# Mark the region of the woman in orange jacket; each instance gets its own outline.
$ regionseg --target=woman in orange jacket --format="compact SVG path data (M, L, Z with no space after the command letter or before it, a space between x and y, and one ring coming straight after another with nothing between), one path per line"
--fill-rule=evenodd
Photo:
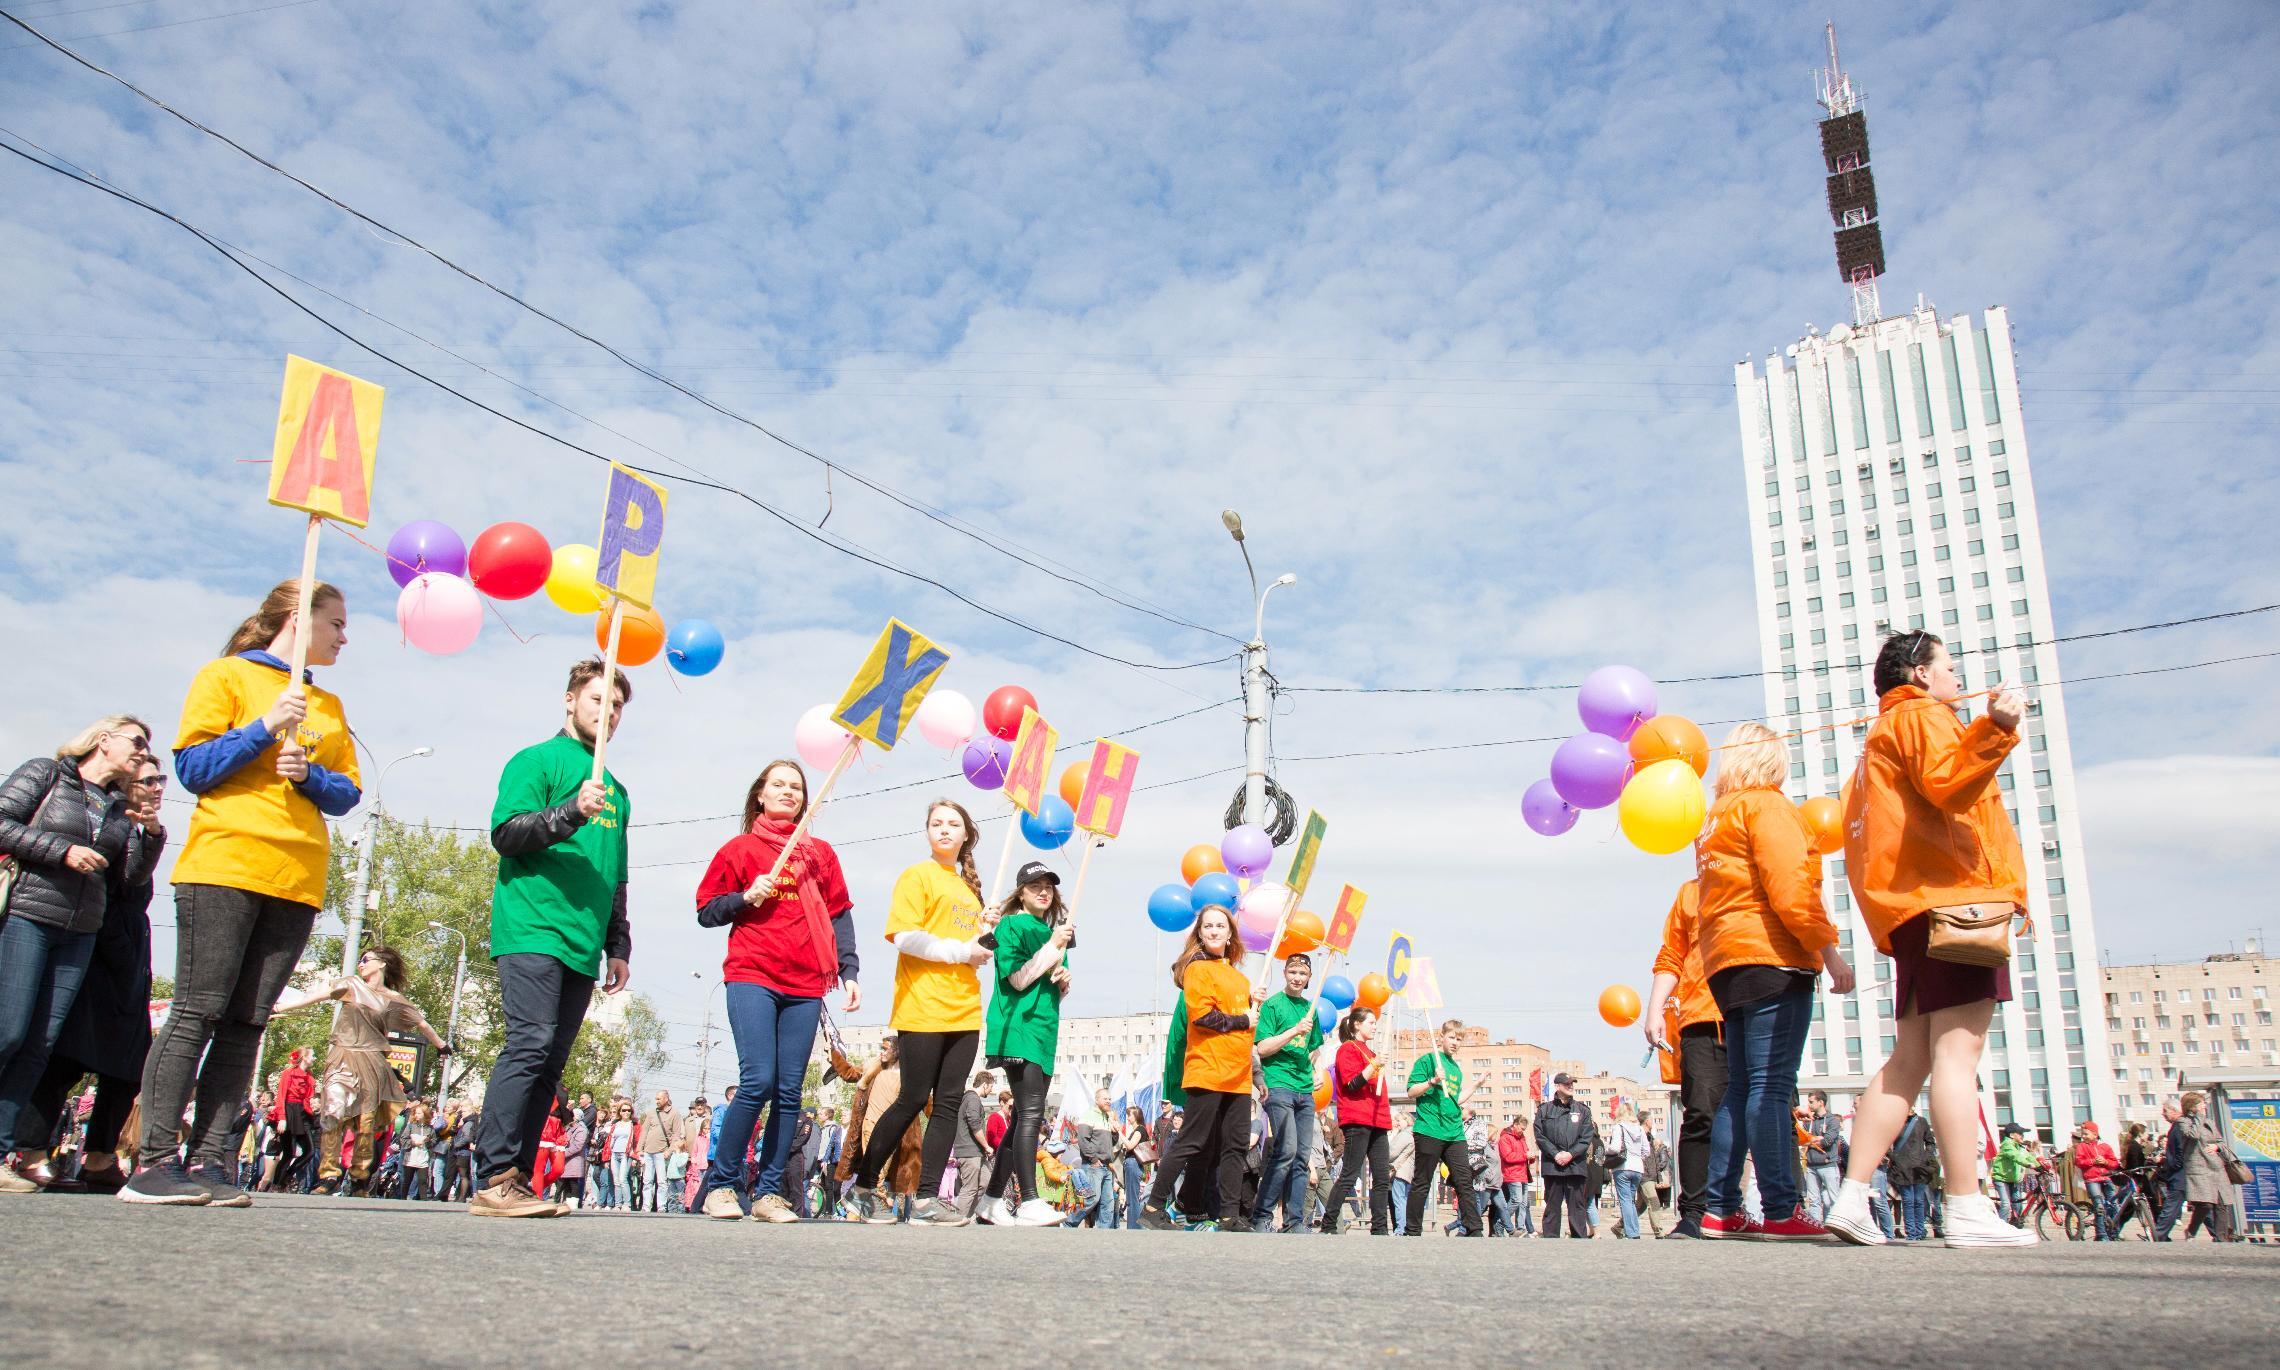
M1868 1186L1929 1076L1930 1114L1945 1177L1944 1240L1951 1247L2033 1245L2035 1234L2003 1221L1976 1185L1981 1141L1976 1075L1995 1005L2012 997L2007 966L1989 968L1939 960L1928 955L1932 910L1963 905L2024 911L2026 896L2019 843L2004 806L1997 775L2018 738L2024 700L2013 690L1995 694L1984 716L1965 726L1954 711L1962 689L1948 651L1938 636L1918 630L1887 639L1873 669L1881 706L1846 794L1846 867L1855 901L1878 949L1895 962L1895 1046L1857 1103L1846 1176L1827 1222L1833 1233L1859 1245L1881 1245L1886 1238L1870 1216Z
M1824 1227L1802 1207L1790 1120L1818 976L1825 967L1837 992L1850 993L1854 979L1820 899L1821 868L1803 819L1781 790L1789 775L1789 750L1777 733L1754 721L1737 726L1723 745L1715 798L1697 846L1701 969L1724 1025L1730 1073L1726 1090L1713 1119L1701 1231L1706 1236L1799 1241L1827 1236ZM1743 1214L1741 1186L1745 1152L1754 1159L1765 1219L1761 1224Z
M1253 989L1241 969L1243 955L1233 912L1215 905L1203 909L1171 967L1188 1019L1182 1081L1187 1097L1183 1124L1161 1164L1140 1218L1144 1229L1176 1230L1166 1208L1172 1187L1186 1166L1217 1167L1216 1211L1193 1216L1237 1231L1245 1160L1250 1138L1253 1095L1252 1057L1257 1005L1267 997L1264 989Z
M1713 1120L1728 1085L1728 1067L1720 1014L1705 977L1699 940L1699 883L1691 879L1682 886L1667 915L1662 945L1653 963L1653 982L1642 1027L1650 1047L1676 1055L1679 1070L1678 1093L1682 1111L1676 1155L1679 1220L1669 1235L1694 1239L1702 1236Z

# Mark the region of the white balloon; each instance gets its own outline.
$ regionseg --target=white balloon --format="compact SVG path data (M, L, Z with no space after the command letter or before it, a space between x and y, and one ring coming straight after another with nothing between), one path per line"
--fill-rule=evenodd
M805 765L812 771L828 771L838 760L853 736L832 719L832 706L820 704L803 713L795 729L795 748Z
M946 750L962 746L975 735L976 713L973 703L965 696L953 690L938 689L931 692L921 701L915 715L915 722L922 735L930 744Z

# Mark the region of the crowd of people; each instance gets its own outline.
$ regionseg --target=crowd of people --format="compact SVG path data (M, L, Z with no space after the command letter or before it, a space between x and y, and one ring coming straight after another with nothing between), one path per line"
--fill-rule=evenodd
M724 931L722 975L738 1077L721 1104L561 1097L564 1068L594 994L630 979L626 788L596 760L633 697L625 675L589 659L570 668L557 732L505 761L489 825L498 864L489 928L504 1039L478 1104L414 1098L385 1056L391 1034L453 1050L407 997L404 957L384 944L363 948L353 972L288 991L326 891L328 827L363 799L344 704L314 680L346 646L346 606L337 588L274 588L192 682L172 756L195 805L173 872L178 935L172 1008L155 1037L147 1019L151 903L166 780L146 724L109 715L0 783L0 852L9 859L0 949L0 1192L81 1189L148 1205L245 1207L256 1192L302 1190L464 1203L478 1217L548 1218L586 1206L752 1220L1334 1233L1366 1218L1372 1234L1420 1236L1437 1205L1462 1235L1592 1236L1612 1195L1615 1237L1944 1242L1976 1247L2032 1245L2024 1215L2054 1165L2018 1127L1984 1157L1975 1079L1995 1005L2009 998L2008 925L2026 906L2017 844L1995 778L2017 739L2022 699L2001 691L1967 725L1945 644L1921 630L1891 637L1874 666L1881 709L1846 797L1844 852L1853 899L1896 975L1897 1041L1844 1126L1819 1094L1799 1106L1797 1077L1819 976L1849 992L1855 975L1822 904L1821 849L1783 790L1791 769L1784 738L1745 722L1725 742L1693 878L1668 911L1644 1026L1683 1108L1675 1155L1624 1107L1598 1121L1562 1073L1532 1114L1498 1126L1475 1110L1451 1019L1405 1072L1387 1070L1387 1023L1356 1004L1325 1039L1306 954L1252 968L1230 908L1204 907L1167 970L1176 993L1158 1117L1099 1096L1046 1125L1076 929L1052 869L1030 862L1003 899L984 899L971 814L948 798L926 806L923 855L895 878L882 925L894 958L888 1041L875 1061L832 1063L856 1089L845 1113L806 1105L807 1067L834 991L849 1014L864 1003L853 900L836 851L807 827L808 777L796 760L763 765L693 897L697 922ZM2090 1197L2097 1237L2119 1235L2135 1192L2154 1199L2163 1238L2182 1214L2223 1240L2231 1215L2221 1138L2199 1095L2182 1097L2159 1141L2133 1129L2119 1156L2086 1126L2064 1157ZM323 1061L293 1060L248 1096L269 1017L321 1006L336 1014Z

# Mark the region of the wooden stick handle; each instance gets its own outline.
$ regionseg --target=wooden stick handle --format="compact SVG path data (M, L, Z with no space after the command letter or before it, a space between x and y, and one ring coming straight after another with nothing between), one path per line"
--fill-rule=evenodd
M1254 989L1263 985L1267 971L1273 960L1275 952L1285 934L1290 917L1295 912L1299 894L1293 888L1278 916L1271 939L1260 962L1253 975L1252 984Z
M607 750L611 732L610 719L614 707L615 685L623 619L623 601L612 595L609 625L603 662L602 681L604 686L602 711L597 723L591 780L598 783L603 780Z
M1009 817L1009 825L994 874L984 912L997 907L1002 899L1006 881L1011 872L1015 838L1019 829L1021 810L1015 805Z
M754 884L746 893L763 898L765 893L773 889L784 867L801 838L808 832L817 814L830 797L837 784L856 758L861 741L852 734L818 791L806 806L801 818L764 879Z
M1085 831L1084 838L1086 845L1080 859L1070 895L1066 903L1069 919L1073 924L1080 906L1089 864L1094 852L1104 842L1097 835Z
M319 539L324 520L320 515L311 514L308 519L298 591L295 639L288 683L288 688L301 686L307 665L311 633L310 624L315 583L315 571Z

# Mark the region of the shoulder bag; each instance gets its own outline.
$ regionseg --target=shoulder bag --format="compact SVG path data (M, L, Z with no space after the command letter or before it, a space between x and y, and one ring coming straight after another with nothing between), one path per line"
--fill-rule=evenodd
M2011 957L2011 923L2025 914L2015 906L1990 903L1932 907L1927 914L1931 921L1927 941L1927 956L1945 962L1989 968L2005 967Z

